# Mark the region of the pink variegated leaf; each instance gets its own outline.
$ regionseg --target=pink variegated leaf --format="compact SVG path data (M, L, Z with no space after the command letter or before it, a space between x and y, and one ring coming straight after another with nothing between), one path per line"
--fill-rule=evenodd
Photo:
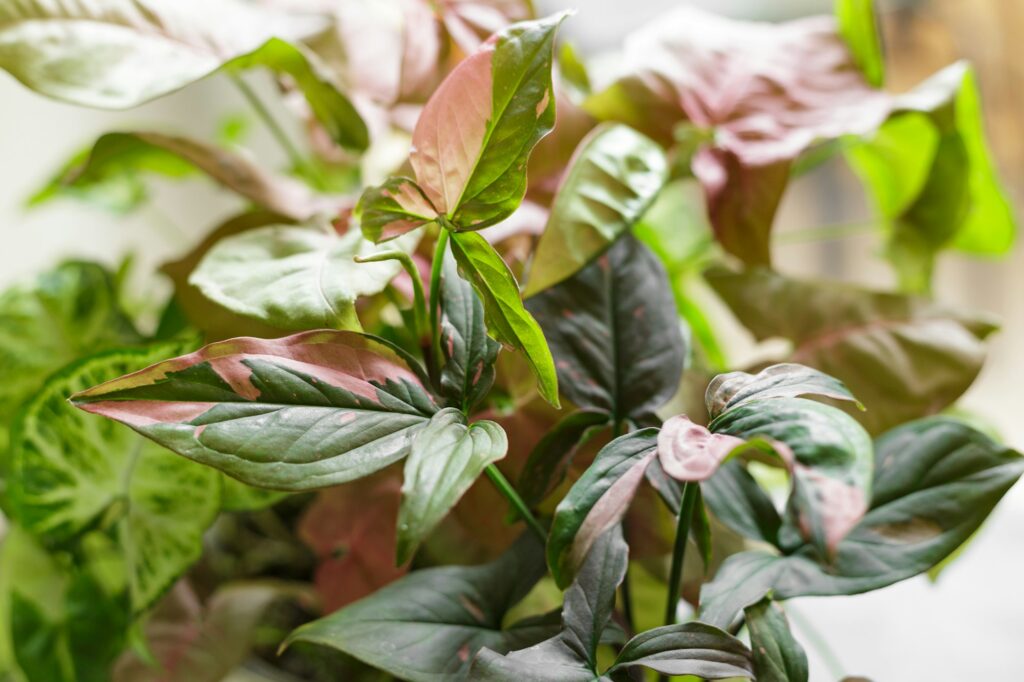
M497 223L512 214L522 201L526 191L526 164L533 147L554 126L555 102L551 75L554 35L565 13L542 20L518 23L493 35L449 74L424 107L414 130L410 158L416 184L433 210L427 217L458 231L479 229ZM370 188L361 214L363 222L373 226L367 236L381 238L408 229L406 212L421 216L406 199L394 199L402 210L396 213L391 202L378 206L379 188ZM388 190L388 198L395 198L394 191Z
M533 10L531 0L442 0L438 5L448 34L459 48L467 54L473 53L488 36L499 31L511 22L522 21L533 18Z
M294 491L320 488L366 476L406 456L412 431L425 423L437 408L416 365L381 340L353 332L316 331L278 339L240 338L212 344L194 353L165 361L74 395L71 399L82 409L123 422L145 436L190 459L212 466L252 486Z
M587 103L588 109L600 118L621 120L666 143L671 143L681 122L700 129L709 143L695 154L692 170L704 187L714 227L725 248L748 263L769 262L768 233L788 178L791 163L814 143L874 131L888 115L892 99L867 83L831 17L816 17L778 24L733 21L690 8L681 8L627 39L622 77Z
M698 482L708 479L727 458L746 444L742 438L721 434L713 434L704 426L694 423L684 415L677 415L666 421L658 435L658 457L664 471L671 477L683 482Z
M431 221L438 213L415 182L407 178L397 177L388 180L382 185L367 189L360 198L355 208L353 216L359 223L364 236L371 241L378 242L394 239Z

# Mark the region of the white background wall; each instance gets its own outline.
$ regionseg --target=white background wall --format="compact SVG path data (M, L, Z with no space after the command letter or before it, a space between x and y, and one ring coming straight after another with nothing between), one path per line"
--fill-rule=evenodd
M131 112L94 112L57 103L29 93L4 74L0 74L0 286L29 276L69 254L114 263L127 251L138 253L143 270L188 249L193 240L228 215L236 203L200 180L159 189L156 209L121 219L68 202L27 214L20 205L73 152L107 130L150 128L210 137L224 114L244 110L243 102L227 82L214 79ZM1024 681L1024 658L1018 650L1024 637L1024 594L1019 577L1024 573L1024 484L1010 493L966 553L934 586L922 577L867 595L852 598L802 599L789 603L799 633L804 622L812 625L835 652L843 673L866 675L878 682ZM1015 447L1024 448L1024 304L1024 253L1019 247L1011 259L994 263L943 262L939 278L939 297L992 311L1005 319L1004 332L994 341L991 361L964 404L985 414ZM576 2L580 12L566 26L567 34L589 52L614 45L624 33L677 3L670 0L591 0ZM836 251L796 245L779 251L781 268L801 274L837 274L867 282L885 282L888 274L870 259L873 242L851 238ZM774 14L782 3L741 0L704 0L703 4L727 14ZM806 207L798 187L787 199L780 223L785 229L814 225L815 214ZM257 131L250 142L259 157L272 166L282 158L267 136ZM802 638L812 660L812 681L836 680L807 637ZM788 4L802 11L829 11L829 0L802 0ZM557 0L539 0L543 12L571 4ZM142 281L139 292L157 291L152 281Z

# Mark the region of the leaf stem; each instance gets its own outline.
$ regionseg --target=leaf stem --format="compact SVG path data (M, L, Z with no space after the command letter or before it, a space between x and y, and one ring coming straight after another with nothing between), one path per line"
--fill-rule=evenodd
M413 316L417 339L427 333L426 302L421 278L418 269L409 254L398 250L390 250L376 253L366 256L357 256L353 259L358 263L367 263L391 260L396 260L400 263L411 279L413 288Z
M262 121L288 157L290 162L295 169L304 169L317 184L319 189L323 189L324 182L317 169L308 162L300 151L292 142L264 103L257 94L241 76L235 73L229 73L229 77Z
M440 315L439 305L440 301L440 283L443 263L449 236L448 231L444 226L440 226L439 232L435 246L435 250L432 263L430 284L429 321L431 332L431 352L429 365L432 377L436 377L440 369L441 348L439 319Z
M547 543L547 532L529 509L525 502L511 484L494 464L489 464L485 471L492 482L514 507L530 528L542 542Z
M699 484L695 482L684 483L678 520L668 587L668 596L665 613L665 625L672 625L676 623L678 606L685 554L693 513L699 490Z
M880 224L876 221L858 223L829 225L814 228L794 230L777 233L771 241L780 245L815 242L838 238L844 238L869 233L878 228Z

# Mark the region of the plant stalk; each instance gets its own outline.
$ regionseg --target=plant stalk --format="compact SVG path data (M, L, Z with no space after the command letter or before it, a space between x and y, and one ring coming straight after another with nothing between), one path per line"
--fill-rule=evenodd
M431 331L431 349L429 366L432 377L436 377L440 369L441 348L440 335L440 283L443 263L449 237L448 230L442 224L439 228L432 264L429 297L429 323Z
M362 257L358 256L353 259L358 263L369 263L390 260L396 260L400 263L411 279L413 288L413 318L417 337L421 338L427 331L426 308L426 301L419 271L409 254L396 250L389 250Z
M665 613L665 625L674 625L677 621L677 613L684 562L690 527L699 488L699 484L695 482L689 482L684 484L678 520L668 587L668 596Z
M485 470L486 474L502 494L506 497L526 523L542 542L547 543L547 532L530 510L518 493L511 484L494 464L490 464Z

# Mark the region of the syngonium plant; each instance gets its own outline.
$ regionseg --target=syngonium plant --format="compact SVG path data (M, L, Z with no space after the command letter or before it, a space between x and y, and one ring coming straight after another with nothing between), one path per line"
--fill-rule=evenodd
M986 150L974 77L966 64L951 66L908 93L888 93L871 3L840 0L836 15L775 24L736 22L681 8L628 38L617 74L594 74L556 33L566 14L533 20L530 2L474 0L303 3L159 0L88 3L27 0L0 7L0 66L37 92L84 106L129 108L218 72L233 80L289 154L289 169L270 171L239 151L237 133L214 144L147 129L109 133L71 160L29 204L74 196L126 213L150 202L144 173L177 178L203 172L248 205L164 271L176 288L165 306L138 300L122 271L72 260L0 296L1 506L9 524L0 555L0 677L14 681L217 680L257 660L266 680L628 680L689 675L705 679L808 680L808 659L788 626L782 602L792 597L860 594L945 566L1024 471L1024 458L947 411L976 378L994 325L983 315L949 309L928 297L935 258L948 247L976 254L1003 254L1013 241L1014 223ZM882 238L901 285L893 292L798 279L772 268L773 218L787 185L810 165L848 161L877 203ZM716 296L757 339L788 338L792 351L758 367L733 368L708 304ZM243 75L268 69L309 132L308 154L291 141Z

